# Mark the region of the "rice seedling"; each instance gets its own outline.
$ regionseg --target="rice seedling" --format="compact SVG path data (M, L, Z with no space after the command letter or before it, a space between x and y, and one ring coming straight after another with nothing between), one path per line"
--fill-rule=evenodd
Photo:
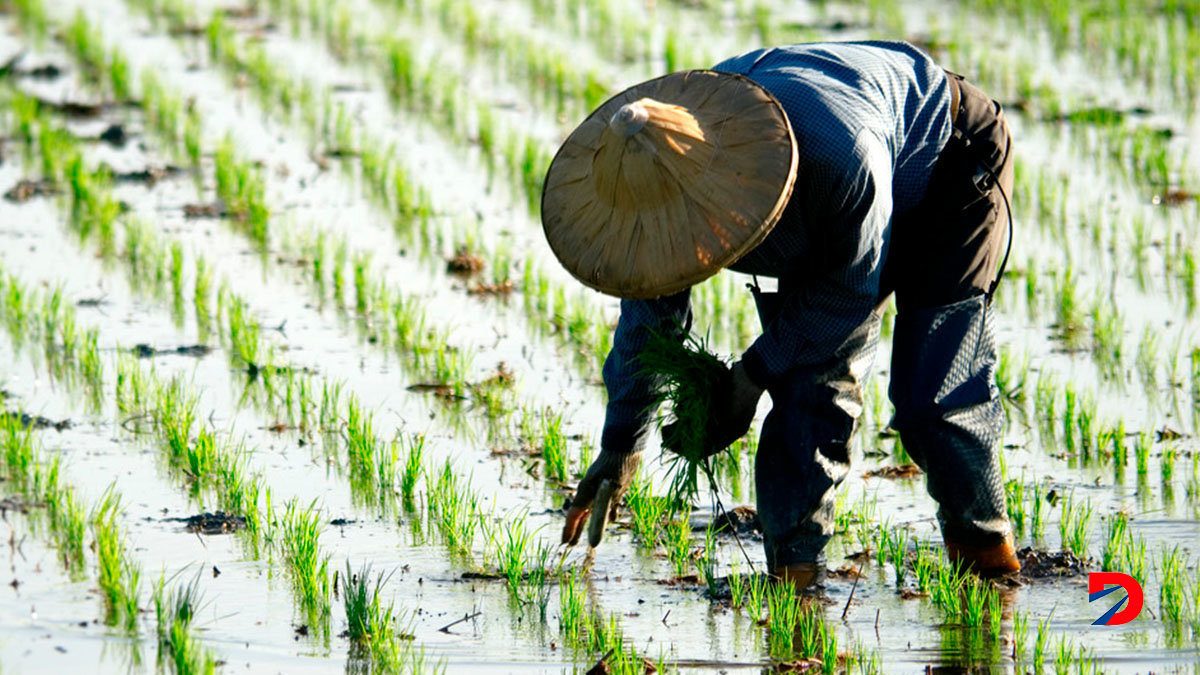
M433 519L451 552L465 556L470 555L478 522L478 502L468 486L462 486L448 458L435 481L426 476L429 517Z
M670 479L669 495L675 504L690 504L698 492L699 470L709 471L708 458L717 448L713 448L710 410L713 405L713 383L724 381L728 376L728 369L718 357L709 351L706 342L694 336L688 336L681 342L664 333L653 332L638 358L640 373L659 383L655 396L657 402L668 404L674 423L663 427L663 446L673 449L674 456L667 460Z
M985 618L990 588L989 582L980 580L972 575L964 575L959 587L962 591L960 616L967 627L974 628L981 627Z
M895 583L898 589L904 585L907 573L906 555L909 541L907 529L897 528L894 535L886 537L884 541L887 551L887 555L893 566ZM886 530L886 527L881 529Z
M193 622L201 604L198 576L186 585L177 584L171 592L166 591L166 579L160 576L153 593L155 609L158 641L158 660L160 664L165 663L178 675L209 675L215 672L217 663L214 653L199 641L193 628Z
M632 527L635 538L644 548L652 550L656 548L659 541L662 528L663 517L668 513L668 500L653 496L651 481L640 473L635 477L624 499L632 517Z
M330 585L328 571L329 556L321 554L319 548L320 512L313 505L303 510L296 501L292 500L287 504L281 521L282 537L281 548L300 606L309 622L315 626L324 626L330 614Z
M1077 504L1074 496L1070 496L1063 504L1059 527L1060 537L1063 549L1069 550L1081 558L1087 559L1087 547L1092 511L1090 500Z
M402 659L399 640L405 637L396 632L396 617L393 603L384 604L382 590L390 575L383 574L373 575L369 564L365 564L355 573L348 560L342 582L342 594L347 625L346 635L351 642L351 660L366 659L376 668L389 672L398 671Z
M1055 313L1056 328L1059 336L1069 349L1076 349L1079 345L1080 332L1083 325L1082 313L1078 301L1077 283L1073 268L1069 263L1062 273L1054 275Z
M416 483L421 473L425 439L424 434L409 434L405 441L406 451L404 464L400 482L402 498L406 506L411 510L413 509Z
M1139 374L1147 393L1151 395L1157 390L1158 379L1157 375L1159 356L1159 337L1157 332L1151 330L1150 326L1146 326L1138 346L1136 363Z
M927 544L917 541L914 547L913 566L918 592L927 593L931 587L938 568L938 561L935 554Z
M1164 442L1163 450L1160 456L1160 469L1162 482L1165 486L1169 486L1174 480L1175 469L1178 453L1178 449L1174 442L1168 440Z
M704 547L701 553L698 565L710 597L716 597L718 590L718 580L716 573L718 563L717 556L717 543L713 524L711 521L706 528L705 532Z
M1149 433L1143 432L1137 435L1137 440L1134 447L1136 460L1137 473L1139 477L1143 477L1148 474L1149 456L1152 443Z
M1006 508L1011 526L1016 537L1020 537L1024 535L1026 519L1025 484L1021 479L1010 479L1005 482Z
M1040 541L1044 535L1045 531L1048 505L1043 485L1035 482L1031 498L1030 523L1030 535L1033 540Z
M1055 650L1053 664L1056 675L1068 675L1075 660L1074 655L1074 647L1073 643L1069 642L1066 636L1061 636Z
M1131 535L1128 529L1128 514L1123 511L1118 511L1109 518L1107 530L1108 534L1102 555L1102 569L1108 571L1115 571L1118 563L1123 557L1123 549L1130 540Z
M559 588L560 613L559 620L559 629L567 645L579 645L581 641L581 636L586 626L586 600L584 589L580 587L576 571L572 570L561 577Z
M1185 597L1185 561L1177 545L1168 548L1164 543L1159 555L1157 571L1159 579L1159 612L1163 621L1173 625L1181 625L1186 616Z
M128 633L137 633L138 627L141 568L126 556L124 542L117 523L117 516L120 510L120 496L110 487L102 499L91 519L99 570L98 581L105 604L105 622L109 625L121 625Z
M740 610L744 605L746 601L747 589L747 577L742 575L740 571L740 566L736 560L731 563L728 575L726 578L730 593L730 604L732 608Z
M566 437L562 431L562 416L547 410L542 414L542 457L545 468L546 476L561 483L566 481L568 470L568 455L566 445Z
M796 595L793 587L789 584L778 582L767 585L766 597L768 616L768 651L773 657L784 659L791 656L798 621L802 611L801 601Z
M1033 647L1032 660L1035 670L1040 670L1045 661L1050 637L1049 624L1053 612L1045 618L1038 621L1036 634Z
M1029 624L1029 612L1013 612L1012 646L1011 657L1014 662L1020 662L1024 657L1028 638Z
M667 547L668 557L672 564L676 577L682 577L688 574L692 562L691 539L691 529L687 517L682 514L676 514L676 518L671 519L665 529L665 543Z

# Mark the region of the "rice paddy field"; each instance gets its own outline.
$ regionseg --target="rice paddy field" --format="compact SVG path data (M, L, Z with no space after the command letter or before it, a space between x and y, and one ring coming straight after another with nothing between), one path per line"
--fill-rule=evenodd
M1200 205L1200 4L1193 0L787 2L783 0L180 0L3 0L0 19L0 672L850 672L1174 673L1200 671L1200 319L1196 311ZM560 268L544 241L537 211L543 174L560 141L593 107L628 85L667 71L703 66L765 44L873 38L911 40L1003 102L1015 133L1014 252L995 304L1003 350L997 377L1008 417L1003 456L1008 505L1026 571L1004 584L981 582L947 564L923 479L888 426L887 341L877 358L819 594L799 598L767 580L754 518L754 433L714 462L721 509L705 483L691 508L672 507L656 442L600 548L559 546L564 504L597 450L606 396L599 375L617 317L616 301L584 289ZM698 327L714 350L733 358L750 343L759 324L743 277L725 272L692 292ZM1122 626L1092 626L1112 600L1088 603L1087 574L1127 572L1145 589L1142 614Z

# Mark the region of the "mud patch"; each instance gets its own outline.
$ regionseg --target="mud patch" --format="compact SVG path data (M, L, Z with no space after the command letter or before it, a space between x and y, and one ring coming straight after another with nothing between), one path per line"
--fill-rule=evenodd
M893 465L885 466L865 472L862 477L866 478L879 477L897 480L909 480L914 479L922 475L921 469L914 463L907 463L900 465Z
M1075 577L1085 574L1090 566L1091 559L1081 559L1072 552L1065 550L1053 552L1026 547L1016 552L1022 566L1020 573L1021 578L1031 579Z
M22 203L37 197L56 195L58 191L56 184L52 181L47 179L33 180L29 179L21 179L18 183L4 193L4 199L16 203Z
M177 355L198 358L202 358L208 355L213 351L212 347L205 345L188 345L171 348L160 349L144 343L139 343L133 347L131 351L137 358L150 358L161 355Z
M44 507L46 504L39 502L30 502L18 496L8 496L0 499L0 518L6 518L9 511L22 514L28 514L32 509Z
M221 510L214 513L207 512L184 518L167 518L163 521L172 522L181 522L185 524L185 529L189 532L210 535L215 535L231 533L245 528L246 522L244 517L226 513Z
M742 505L720 513L711 522L716 535L759 536L762 532L762 526L755 508L747 505ZM690 524L693 532L706 532L710 521L697 519Z
M484 267L484 260L479 256L471 252L468 247L462 246L456 250L455 255L448 260L446 269L449 273L461 276L468 276L473 275L481 271Z
M186 170L176 166L166 165L164 166L153 166L140 170L116 173L112 174L113 181L119 182L144 184L151 187L163 180L182 174Z
M38 415L31 415L27 413L19 411L6 411L0 414L16 421L22 426L28 427L31 426L36 429L45 429L52 428L58 431L62 431L71 427L71 420L54 420Z

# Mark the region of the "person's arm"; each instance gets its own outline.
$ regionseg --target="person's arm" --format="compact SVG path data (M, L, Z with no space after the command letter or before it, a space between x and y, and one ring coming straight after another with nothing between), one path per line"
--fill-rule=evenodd
M603 376L608 394L605 422L601 438L601 450L607 452L628 453L640 448L641 441L654 413L653 401L656 384L638 373L640 368L637 359L652 330L669 333L681 327L684 331L677 336L682 339L691 325L690 288L678 293L651 300L621 300L621 311L611 350L604 363Z
M810 176L800 197L807 200L805 212L814 235L811 244L819 249L809 258L821 261L821 268L812 272L785 300L778 316L744 353L742 363L752 382L767 389L791 368L828 362L851 333L869 317L877 305L883 263L890 234L892 206L890 155L877 138L864 132L856 140L851 172L823 165Z
M602 484L608 480L610 489L601 493L599 508L604 509L614 506L631 483L639 464L641 446L653 415L656 383L637 373L640 369L637 359L652 330L673 332L682 328L678 335L681 341L691 325L690 294L689 290L652 300L623 300L612 348L604 364L603 374L609 397L601 440L601 450L579 484L571 501L565 518L562 539L563 544L575 544L581 534L584 520L592 509Z

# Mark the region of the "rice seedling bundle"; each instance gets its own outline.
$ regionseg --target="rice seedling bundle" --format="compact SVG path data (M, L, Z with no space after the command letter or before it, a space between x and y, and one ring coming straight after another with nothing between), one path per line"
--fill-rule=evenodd
M698 493L698 475L701 468L711 476L706 458L724 448L714 448L712 439L714 434L713 419L721 404L716 393L728 389L724 385L730 378L730 370L720 358L709 350L706 340L690 335L681 341L668 334L652 331L639 357L639 375L651 378L655 384L655 405L666 404L669 413L659 418L660 424L669 418L673 423L662 425L663 447L672 449L676 455L668 460L670 480L669 496L674 503L689 503Z

